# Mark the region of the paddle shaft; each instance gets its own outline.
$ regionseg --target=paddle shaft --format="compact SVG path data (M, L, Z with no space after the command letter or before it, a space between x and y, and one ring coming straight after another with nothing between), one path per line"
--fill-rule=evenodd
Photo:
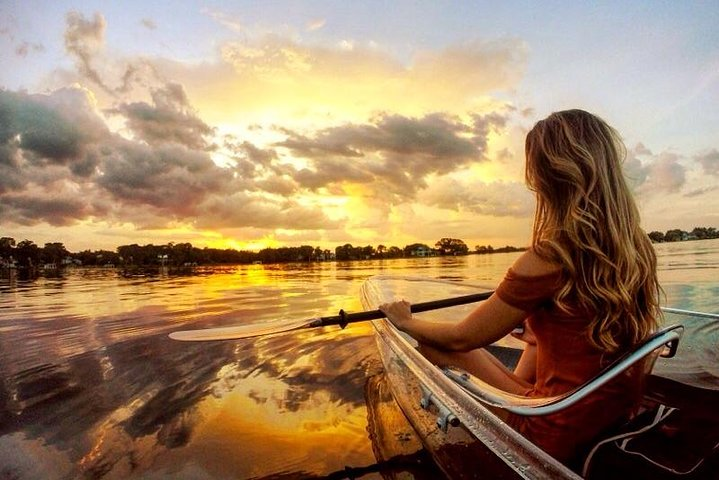
M379 319L384 318L385 314L380 310L374 310L351 313L347 313L342 309L338 315L318 318L313 321L309 326L314 327L320 327L334 325L338 325L343 328L350 323ZM413 304L410 307L412 313L417 313L455 306L478 302L489 298L493 293L493 291L474 294Z

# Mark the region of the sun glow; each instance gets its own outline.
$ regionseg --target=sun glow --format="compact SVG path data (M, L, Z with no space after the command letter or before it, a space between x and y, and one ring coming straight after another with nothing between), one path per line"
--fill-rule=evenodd
M241 251L259 251L266 248L276 248L283 245L275 239L269 236L266 236L260 239L249 241L242 241L235 238L230 238L222 236L218 233L219 238L213 239L206 242L206 246L209 248L226 249L233 249Z

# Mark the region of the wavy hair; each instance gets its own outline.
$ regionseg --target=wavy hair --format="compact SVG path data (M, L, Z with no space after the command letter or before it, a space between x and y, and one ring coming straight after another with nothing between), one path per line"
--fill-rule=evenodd
M589 340L596 347L610 353L638 343L656 329L661 313L659 306L660 287L657 278L655 253L647 234L641 229L638 209L623 174L621 166L627 152L617 132L600 118L582 110L568 110L554 113L537 123L526 137L526 182L537 198L532 244L538 255L563 267L563 285L553 299L560 309L568 312L577 307L594 315L588 327Z

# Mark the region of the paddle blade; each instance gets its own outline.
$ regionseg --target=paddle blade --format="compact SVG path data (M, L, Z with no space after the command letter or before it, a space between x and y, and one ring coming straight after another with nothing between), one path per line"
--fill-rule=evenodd
M180 341L206 341L223 340L244 339L287 332L311 327L315 325L316 319L305 320L290 322L270 322L236 326L193 330L177 331L169 334L169 338Z

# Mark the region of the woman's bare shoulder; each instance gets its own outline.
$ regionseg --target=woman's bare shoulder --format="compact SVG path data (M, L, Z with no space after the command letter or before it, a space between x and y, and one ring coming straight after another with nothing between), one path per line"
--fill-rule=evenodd
M511 268L517 274L525 276L537 276L550 274L558 272L561 267L557 264L549 261L538 255L534 249L530 248L523 253L514 263Z

